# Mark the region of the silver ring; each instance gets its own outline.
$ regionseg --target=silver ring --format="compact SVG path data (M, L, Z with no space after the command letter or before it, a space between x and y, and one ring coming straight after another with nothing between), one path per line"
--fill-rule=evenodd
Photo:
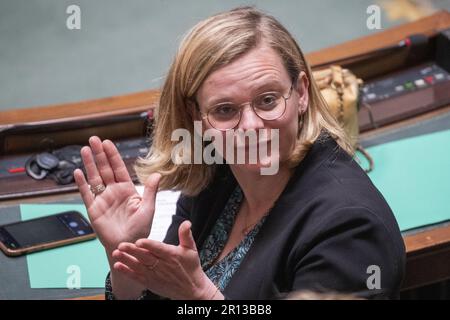
M106 186L104 184L100 184L95 186L90 186L90 188L91 192L95 195L97 195L103 192L106 188Z

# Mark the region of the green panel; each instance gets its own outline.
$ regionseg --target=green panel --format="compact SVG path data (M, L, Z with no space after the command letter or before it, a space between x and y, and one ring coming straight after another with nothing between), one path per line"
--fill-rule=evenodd
M440 222L450 219L450 130L447 130L399 140L367 148L375 163L375 169L369 175L374 183L384 196L391 207L396 217L402 231ZM366 163L362 161L362 166L366 168Z
M106 275L109 270L109 265L103 247L98 239L77 243L44 251L34 253L27 255L27 260L30 283L31 288L70 288L78 283L73 281L79 270L81 288L103 288ZM71 210L79 211L87 218L87 213L84 205L50 204L52 205L38 204L25 204L20 205L22 220L27 220Z

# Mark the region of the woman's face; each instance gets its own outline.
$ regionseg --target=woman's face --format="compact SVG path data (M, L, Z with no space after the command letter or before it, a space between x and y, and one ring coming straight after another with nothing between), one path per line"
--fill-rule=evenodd
M236 164L239 168L247 170L258 170L262 167L267 167L276 160L281 165L290 156L297 139L299 115L305 112L308 104L308 80L304 72L300 73L294 85L278 54L268 46L261 46L252 50L232 63L221 68L212 73L204 82L197 93L197 101L202 114L206 115L208 111L220 104L240 106L241 110L241 117L239 123L234 129L250 134L253 130L258 138L258 144L249 144L247 139L234 137L235 156L240 148L248 153L260 148L262 143L267 143L268 156L258 156L256 165L249 163L247 156L245 163ZM267 92L279 92L287 99L285 112L278 118L273 120L265 120L258 116L250 106L249 102L253 101L258 96ZM228 159L225 150L220 151L220 144L215 147L224 157L228 163L236 163L238 159ZM203 117L202 124L203 132L208 129L215 130L207 119ZM225 142L228 136L225 131L217 130L216 134L221 134ZM279 144L275 149L275 138L273 138L278 130ZM262 135L260 129L267 129L267 136ZM284 104L284 97L279 100ZM293 91L289 97L290 87ZM266 100L270 102L271 96Z

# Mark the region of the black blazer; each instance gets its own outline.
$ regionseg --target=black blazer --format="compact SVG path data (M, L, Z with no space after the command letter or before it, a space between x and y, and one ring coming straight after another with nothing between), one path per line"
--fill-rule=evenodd
M309 290L330 292L344 292L370 298L397 298L404 273L405 259L405 247L398 225L388 204L359 165L331 138L321 135L322 139L316 141L302 162L297 166L293 175L263 225L243 261L222 294L231 299L273 299L283 293L299 290ZM221 165L213 182L196 197L179 196L177 210L164 242L178 245L178 228L181 222L188 219L192 222L192 231L199 250L211 230L237 183L228 165ZM381 289L367 289L368 278L375 273L368 267L373 265L379 267ZM368 283L375 283L371 277Z
M321 141L316 141L302 162L297 166L293 175L264 223L240 266L223 292L227 299L270 299L279 297L283 293L299 290L352 293L366 298L397 298L404 272L405 256L405 247L399 228L391 210L383 197L357 163L330 138L322 136ZM218 168L216 179L196 197L179 196L177 210L164 242L178 245L178 228L181 222L188 219L192 222L192 231L199 250L211 230L237 183L228 166L223 165ZM381 289L368 289L367 280L375 272L368 268L373 265L379 266Z

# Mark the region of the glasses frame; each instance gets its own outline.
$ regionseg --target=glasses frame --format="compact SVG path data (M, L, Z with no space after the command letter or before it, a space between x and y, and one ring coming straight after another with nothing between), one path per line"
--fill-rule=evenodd
M284 109L282 113L276 118L268 120L263 118L255 111L254 102L255 98L251 101L243 103L238 105L239 109L239 119L237 123L234 127L226 129L221 129L217 128L213 125L209 119L209 112L215 108L211 108L205 113L200 111L200 107L196 99L194 99L196 106L202 117L202 119L206 119L211 127L215 128L217 130L222 131L226 131L235 129L239 124L242 118L242 114L243 106L248 105L250 105L253 111L258 117L264 121L272 121L276 120L280 118L285 114L287 107L287 100L291 98L294 86L296 79L294 79L291 84L287 98L283 95L280 96L284 99ZM258 96L273 92L276 92L274 91L269 91L259 94Z

